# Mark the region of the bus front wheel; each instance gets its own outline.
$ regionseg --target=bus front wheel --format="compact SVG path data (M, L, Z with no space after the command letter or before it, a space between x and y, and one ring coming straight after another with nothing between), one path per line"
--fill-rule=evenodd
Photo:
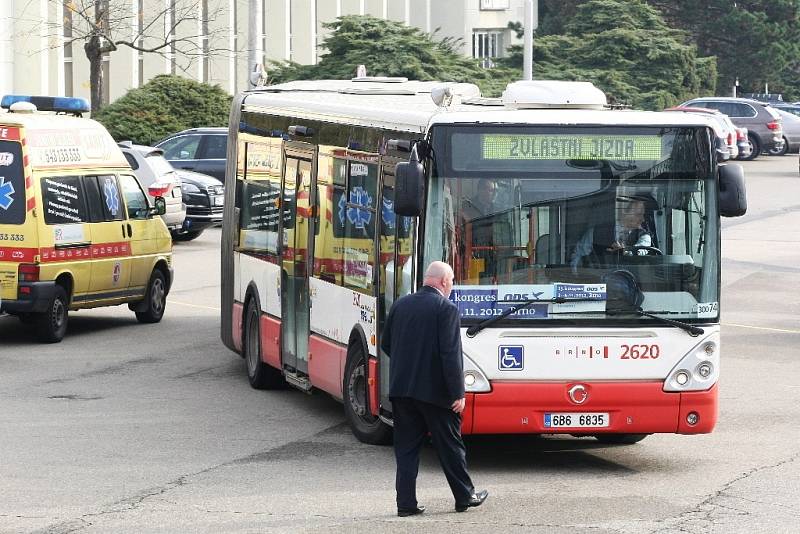
M371 444L390 444L392 435L391 428L378 417L373 416L370 412L368 405L367 370L367 361L363 347L358 346L349 348L343 381L344 413L353 433L361 442Z

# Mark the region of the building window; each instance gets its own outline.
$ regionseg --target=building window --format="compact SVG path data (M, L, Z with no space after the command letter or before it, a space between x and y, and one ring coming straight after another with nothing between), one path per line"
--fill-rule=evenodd
M64 62L64 92L65 96L69 97L73 96L73 65L72 61L73 55L73 13L71 8L65 3L63 7L63 12Z
M480 10L506 10L510 8L510 0L480 0Z
M503 51L503 30L481 30L473 32L473 38L472 51L473 57L481 59L502 57Z

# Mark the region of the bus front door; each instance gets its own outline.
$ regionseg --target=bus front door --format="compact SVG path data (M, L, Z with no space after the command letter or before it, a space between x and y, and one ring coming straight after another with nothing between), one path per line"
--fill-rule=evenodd
M313 154L290 151L287 146L285 165L282 205L282 248L281 297L282 301L281 342L282 362L288 381L303 388L309 385L306 381L296 382L308 375L308 341L310 330L310 305L308 275L312 270L310 263L313 257L311 249L313 242L315 220L312 211L312 191L314 191Z

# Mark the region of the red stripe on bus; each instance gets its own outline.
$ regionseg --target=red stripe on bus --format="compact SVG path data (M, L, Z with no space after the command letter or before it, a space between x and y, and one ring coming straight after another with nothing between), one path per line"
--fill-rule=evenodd
M281 322L270 316L262 314L260 319L261 349L261 360L266 363L276 368L281 369L280 347L280 334Z
M663 392L663 380L639 382L624 381L610 382L579 382L589 390L588 400L578 407L570 401L565 391L575 382L515 382L493 381L491 393L474 394L474 416L472 432L477 434L544 433L575 433L575 429L544 427L544 414L550 412L607 412L610 416L610 426L602 428L592 428L584 433L680 433L687 434L708 433L712 431L717 421L718 394L716 385L707 391L685 393ZM700 418L696 425L687 425L686 418L689 412L696 412Z
M234 346L237 352L242 353L242 338L243 334L242 330L243 316L244 311L242 303L234 302L232 313L232 325L231 330Z
M379 403L378 378L378 362L377 358L370 357L368 361L368 394L369 408L370 412L374 417L378 417L379 413Z
M87 259L110 258L121 258L131 256L131 251L129 243L125 242L114 242L116 243L98 244L88 244L82 247L57 249L55 248L42 248L40 252L42 263L67 261L78 261Z
M35 197L30 197L32 198L27 199L27 202L26 207L28 212L32 211L36 206L36 202Z
M39 252L39 250L35 248L7 247L0 247L0 262L33 262L36 256Z
M308 366L310 379L314 386L327 392L338 399L342 399L342 380L347 353L347 347L331 341L315 334L311 334L308 343L309 355Z

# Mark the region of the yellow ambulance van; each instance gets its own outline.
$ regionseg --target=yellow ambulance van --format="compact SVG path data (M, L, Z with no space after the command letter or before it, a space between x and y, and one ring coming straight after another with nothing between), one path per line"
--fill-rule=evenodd
M173 277L171 236L159 215L165 212L164 198L156 198L153 207L118 146L102 125L80 115L89 111L86 99L6 95L0 103L0 129L0 312L17 316L22 322L32 324L39 339L46 342L59 342L67 331L68 311L127 303L141 323L154 323L161 320Z

